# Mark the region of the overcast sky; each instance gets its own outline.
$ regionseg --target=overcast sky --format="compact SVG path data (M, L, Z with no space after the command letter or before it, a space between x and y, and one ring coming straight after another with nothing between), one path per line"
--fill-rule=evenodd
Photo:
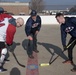
M44 1L45 9L49 10L52 9L50 10L55 9L67 9L68 8L69 9L75 5L76 5L76 0L42 0ZM30 2L30 0L1 0L4 1L9 1L12 2L10 1L14 2L16 1L23 2Z
M45 4L48 5L76 5L76 0L44 0ZM16 1L25 2L23 1L28 2L31 0L1 0L4 1Z
M76 0L43 0L47 3L45 4L51 5L49 4L56 5L63 5L61 4L66 5L76 5Z

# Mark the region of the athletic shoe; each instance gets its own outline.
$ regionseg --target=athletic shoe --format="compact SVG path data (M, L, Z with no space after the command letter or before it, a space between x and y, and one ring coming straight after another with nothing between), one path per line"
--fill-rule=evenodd
M11 60L8 59L4 59L4 62L7 63Z
M74 64L73 63L73 61L69 60L64 60L66 61L61 62L65 64L66 63Z
M39 53L39 51L38 50L34 50L34 52Z
M76 68L74 68L70 70L73 72L76 72Z
M34 56L33 55L29 55L28 54L29 58L34 59Z
M7 69L1 68L0 69L0 73L3 73L7 71Z

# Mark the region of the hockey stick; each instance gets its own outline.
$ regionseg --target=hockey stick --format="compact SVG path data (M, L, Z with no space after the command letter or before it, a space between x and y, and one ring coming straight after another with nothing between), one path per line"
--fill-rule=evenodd
M10 46L9 49L9 50L12 54L16 61L18 65L25 68L25 65L21 64L18 60L14 52L14 50L16 46L17 45L21 45L18 43L14 43L14 46Z
M42 66L48 66L52 64L60 55L59 54L56 58L51 61L48 62L50 63L42 63L38 65ZM76 38L74 41L67 46L67 49L76 41ZM64 50L63 50L62 53L65 53L63 52L67 50Z
M11 52L15 59L18 65L25 68L25 65L21 64L18 60L14 52Z

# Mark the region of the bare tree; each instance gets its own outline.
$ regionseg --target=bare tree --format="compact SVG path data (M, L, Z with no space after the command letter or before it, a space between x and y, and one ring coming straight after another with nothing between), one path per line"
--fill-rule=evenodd
M70 9L70 12L76 12L76 5L74 6Z
M35 11L40 12L44 9L44 1L42 0L31 0L30 4L30 8L33 10L37 10Z

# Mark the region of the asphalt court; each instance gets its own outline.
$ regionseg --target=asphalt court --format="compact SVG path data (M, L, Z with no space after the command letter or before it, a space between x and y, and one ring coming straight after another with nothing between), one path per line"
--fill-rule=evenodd
M28 63L28 58L29 60L27 53L27 46L28 40L27 42L27 37L24 30L25 26L21 27L22 28L17 28L17 31L14 38L14 42L13 49L11 50L13 50L16 57L19 63L26 66L25 68L20 66L15 59L12 53L11 52L11 51L7 51L9 52L8 56L9 54L8 59L10 60L9 63L5 63L4 68L8 69L8 71L4 73L0 73L0 75L26 75L27 70L28 69L32 71L34 71L36 69L37 69L37 73L35 74L34 73L34 72L31 73L33 74L28 74L28 75L65 75L63 74L68 75L75 75L75 73L73 73L70 71L74 66L70 64L65 64L61 63L66 59L67 59L67 51L63 53L65 54L61 54L62 50L61 37L60 30L60 26L58 25L42 25L41 29L37 37L38 41L38 47L39 53L35 56L37 56L37 60L38 62L39 63L35 64L34 63L30 65L31 64L27 64L31 62L29 61ZM60 57L49 66L41 67L40 68L39 64L44 63L48 63L48 62L53 60L57 55L60 55ZM73 60L76 65L76 46L73 51ZM67 43L70 38L69 34L67 37ZM34 61L32 60L31 60L32 62Z

